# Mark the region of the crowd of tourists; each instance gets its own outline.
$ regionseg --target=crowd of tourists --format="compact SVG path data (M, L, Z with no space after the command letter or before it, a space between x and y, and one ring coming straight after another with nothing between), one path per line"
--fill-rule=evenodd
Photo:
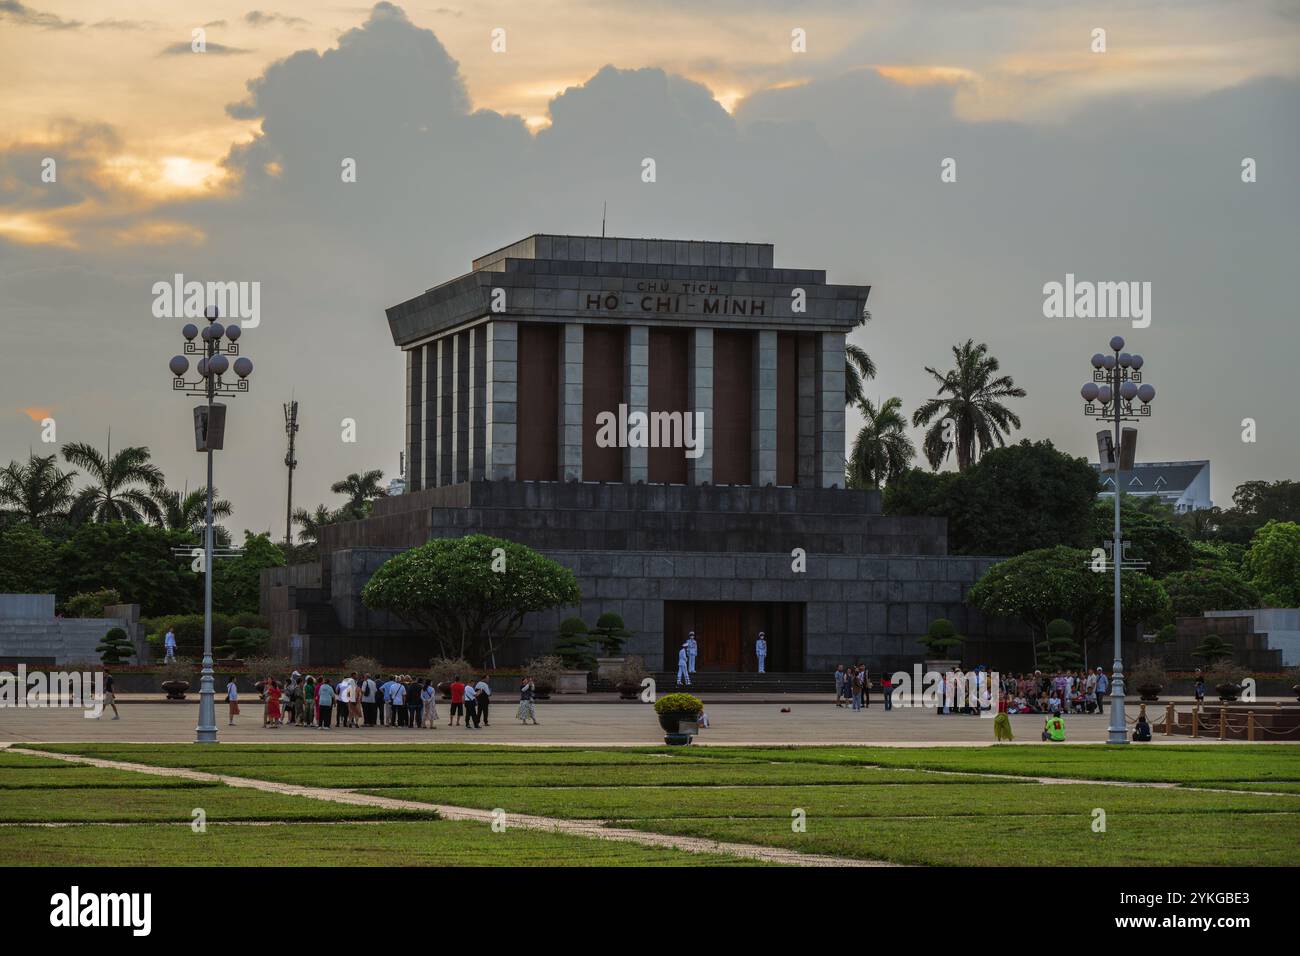
M1086 714L1101 714L1105 695L1109 693L1109 679L1100 666L1091 671L1058 670L1048 673L1037 670L1031 673L1003 675L1001 693L1008 703L1007 712L1014 714L1027 713L1058 714L1063 713Z
M263 726L269 728L292 726L329 730L333 728L391 727L415 730L435 729L441 720L438 709L439 697L445 692L448 706L447 726L479 729L490 726L492 689L488 676L463 678L458 674L442 685L407 674L394 674L383 680L382 675L352 673L341 677L306 674L294 670L286 681L269 676L256 684L263 706ZM520 682L516 720L536 725L536 686L532 676L524 675ZM225 692L231 726L239 715L239 691L232 676Z

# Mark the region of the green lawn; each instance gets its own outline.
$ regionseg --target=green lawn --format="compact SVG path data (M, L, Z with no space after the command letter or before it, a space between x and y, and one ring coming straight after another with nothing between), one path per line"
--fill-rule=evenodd
M565 818L609 821L613 825L845 857L925 865L1294 865L1300 836L1300 745L1206 745L935 748L729 748L545 749L451 745L220 746L99 744L39 747L164 767L191 767L237 776L368 792L411 801ZM163 778L118 771L48 765L0 762L0 820L59 819L187 820L191 800L207 799L231 820L307 819L277 812L271 796L296 804L322 804L302 811L317 823L275 827L274 846L293 845L295 827L371 832L367 847L385 846L394 827L431 827L427 845L408 847L424 862L458 851L450 821L363 823L327 821L360 820L359 810L298 797L251 793L222 786L177 791L139 784ZM580 837L563 837L592 849L570 861L596 864L630 862L704 862L700 856L612 845ZM140 827L74 829L98 833L85 846L85 860L104 861L116 845L104 831L120 832L120 860L130 860ZM110 786L135 779L137 790L114 790L105 802L121 803L118 817L77 817L97 774ZM515 860L485 825L473 824L468 832L487 838L481 863L538 863L531 845L520 846ZM248 850L233 849L256 827L227 825L213 859L187 862L229 862ZM0 852L7 841L58 840L31 827L0 827ZM187 847L188 828L179 827L157 847ZM1173 784L1159 787L1119 786L1089 781L1122 781ZM1041 784L1032 777L1067 778L1079 783ZM39 780L55 788L63 778L77 783L40 793ZM1105 832L1094 830L1098 809L1105 812ZM802 832L792 828L792 812L807 825ZM1190 789L1197 785L1236 792L1218 793Z
M536 831L508 828L499 834L480 822L444 821L325 824L288 824L277 827L210 824L205 834L195 834L186 826L140 825L128 826L0 827L0 857L10 866L115 866L146 865L211 866L292 866L300 872L303 866L407 866L723 866L753 863L720 854L694 853Z

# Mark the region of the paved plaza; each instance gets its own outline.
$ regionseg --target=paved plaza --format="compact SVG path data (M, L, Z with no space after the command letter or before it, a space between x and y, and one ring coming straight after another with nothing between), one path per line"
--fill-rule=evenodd
M434 731L397 728L262 728L258 701L246 701L235 727L228 727L225 704L217 702L219 739L234 743L454 743L566 746L600 745L661 746L664 737L650 705L591 696L584 700L546 701L538 703L539 726L522 726L514 717L516 703L504 700L493 706L491 726L477 729L447 726L447 705L439 705L441 720ZM792 695L790 700L768 697L760 702L734 698L705 703L710 726L696 738L695 745L894 745L901 746L992 745L994 721L965 714L940 715L930 710L895 708L889 712L877 703L859 713L824 700ZM198 711L197 698L181 702L161 702L154 696L119 695L120 720L85 718L78 709L7 709L0 720L0 744L72 742L185 742L193 740ZM1104 743L1109 718L1093 715L1067 716L1067 743ZM1012 715L1011 720L1016 744L1041 745L1042 716L1036 715ZM1158 730L1152 742L1189 743L1187 736L1164 736ZM1149 712L1153 719L1163 714L1162 703ZM1259 702L1261 710L1275 706L1271 699ZM1130 702L1130 723L1138 708ZM1181 711L1191 705L1184 701L1175 703ZM1211 735L1197 742L1216 742Z

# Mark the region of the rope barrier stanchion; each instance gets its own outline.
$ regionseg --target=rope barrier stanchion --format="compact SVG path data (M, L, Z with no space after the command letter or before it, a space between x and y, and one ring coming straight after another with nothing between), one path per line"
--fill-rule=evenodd
M1253 742L1255 739L1255 731L1256 727L1254 710L1248 712L1247 727L1247 740Z
M1191 718L1191 737L1195 738L1199 736L1199 716L1200 710L1199 705L1193 708Z
M1175 706L1173 701L1169 701L1166 706L1165 727L1165 736L1173 735L1173 726L1175 718Z
M1225 739L1226 727L1226 706L1221 704L1219 715L1219 728L1218 739L1221 740Z

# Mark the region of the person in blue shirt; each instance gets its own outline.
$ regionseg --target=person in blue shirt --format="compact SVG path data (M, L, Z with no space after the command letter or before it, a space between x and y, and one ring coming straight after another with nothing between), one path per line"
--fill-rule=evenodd
M1097 713L1101 715L1104 697L1109 690L1109 680L1100 666L1095 669L1097 674L1096 689L1096 697Z
M330 730L332 711L335 698L335 691L333 685L327 680L323 678L318 686L318 699L320 718L319 728L326 730Z

